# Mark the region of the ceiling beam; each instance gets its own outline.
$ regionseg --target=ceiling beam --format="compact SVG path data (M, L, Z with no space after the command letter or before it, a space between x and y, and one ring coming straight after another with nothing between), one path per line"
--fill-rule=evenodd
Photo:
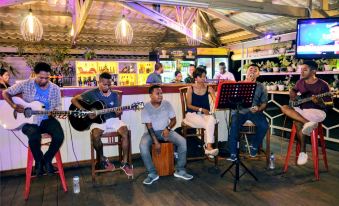
M1 0L0 3L0 8L2 7L15 6L13 5L24 4L30 4L39 2L43 2L46 0Z
M93 2L93 0L84 0L84 2L80 0L71 0L73 2L72 19L74 31L74 34L72 38L72 44L74 44L84 25L88 16L89 11ZM81 1L82 3L82 4L80 3Z
M212 0L214 1L206 0L196 0L192 1L184 0L161 0L163 1L155 0L137 0L133 2L148 3L154 3L168 5L187 6L189 7L217 9L239 11L250 12L262 14L267 14L284 16L295 17L307 17L307 8L295 7L293 6L274 4L272 2L266 1L262 2L258 2L246 0ZM119 0L121 1L130 2L130 0Z
M222 42L227 44L230 43L242 41L251 39L257 37L256 35L252 34L247 34L249 35L245 35L238 37L228 39L222 40Z
M121 5L136 12L138 12L142 14L156 22L176 31L180 33L190 37L193 38L192 31L188 28L183 25L164 15L156 11L150 9L145 6L141 5L137 3L125 2L119 2ZM200 42L209 46L216 47L218 46L214 43L204 38Z
M220 12L213 9L200 9L203 11L211 15L221 19L237 26L241 28L258 36L264 36L264 34L256 30L255 29L242 24L243 23L240 23L227 16Z
M219 38L218 37L218 33L214 26L210 20L208 16L205 12L199 10L200 15L201 15L203 20L208 26L213 38L218 45L218 46L222 46L222 44Z
M235 30L234 30L222 33L218 34L218 35L220 38L230 35L241 32L245 31L242 29L237 29Z

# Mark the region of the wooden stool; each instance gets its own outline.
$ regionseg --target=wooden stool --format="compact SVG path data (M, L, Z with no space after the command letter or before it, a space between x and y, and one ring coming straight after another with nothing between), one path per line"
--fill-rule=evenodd
M174 171L174 147L173 143L165 142L167 143L161 143L161 152L162 153L158 154L153 143L152 146L152 160L155 167L157 171L159 176L166 176L173 175Z
M32 176L32 170L34 158L30 148L28 147L27 167L26 168L26 181L24 197L27 201L29 196L30 190L31 178L35 177L36 176ZM67 192L67 185L64 173L60 151L58 151L55 155L57 167L58 169L57 174L58 172L61 181L64 192ZM51 136L47 134L42 134L42 140L51 139ZM41 146L48 146L50 145L50 141L44 143L42 143Z
M246 145L248 152L249 155L250 153L250 148L248 140L248 136L246 135L252 135L256 134L256 125L252 122L248 120L242 125L242 126L239 133L240 135L240 137L244 137L245 141L246 141Z
M121 136L116 132L111 132L107 133L104 133L101 137L101 139L107 139L107 143L103 143L103 147L108 146L118 146L119 160L121 162L123 158L122 153L122 146L121 148L122 143ZM92 140L91 143L91 169L92 183L93 185L96 181L96 173L112 172L112 171L112 170L105 169L101 170L97 170L95 167L96 163L96 158L94 157L95 151L94 146ZM132 164L132 157L131 138L131 132L132 131L128 130L128 134L129 150L127 156L128 154L128 162L131 166ZM113 170L114 171L117 171L121 169L119 168L117 168Z
M318 142L318 135L320 138L320 143L322 151L323 159L325 166L327 172L328 170L328 165L326 151L326 147L323 132L322 123L318 123L318 127L313 130L310 137L311 138L312 152L312 156L314 168L314 173L316 180L320 180L319 171L319 161ZM293 124L288 148L285 161L283 172L286 173L288 169L289 160L291 155L295 137L297 132L297 129L295 124ZM299 142L297 140L296 151L296 155L295 162L297 163L298 156L301 150Z

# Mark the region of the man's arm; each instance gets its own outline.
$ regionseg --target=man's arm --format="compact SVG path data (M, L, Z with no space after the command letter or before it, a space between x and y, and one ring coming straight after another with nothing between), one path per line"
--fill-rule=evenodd
M71 103L79 109L83 110L87 110L84 108L83 107L80 103L80 101L84 100L83 99L81 95L77 95L75 96L71 99Z
M148 131L148 132L152 139L158 154L160 154L161 150L161 146L157 138L153 128L152 125L152 123L146 123L146 127Z
M24 111L24 107L22 105L18 105L13 102L12 97L16 95L17 94L22 93L23 89L23 83L20 83L16 84L6 90L3 91L2 94L3 97L6 102L14 109L18 112L22 112L21 113Z

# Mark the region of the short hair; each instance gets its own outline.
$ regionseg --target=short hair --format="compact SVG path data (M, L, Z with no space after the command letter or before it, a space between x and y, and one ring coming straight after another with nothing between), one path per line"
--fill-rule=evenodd
M191 64L188 66L192 67L191 66L195 67L195 64Z
M154 89L159 88L161 88L160 85L154 85L150 86L148 90L149 94L152 94L154 90Z
M220 62L219 65L220 66L226 67L225 62Z
M2 76L7 72L8 72L6 69L2 68L0 68L0 76Z
M156 71L163 67L162 63L156 63L154 69L155 67L155 71Z
M174 75L175 73L175 77L182 72L178 70L176 71L175 71Z
M256 67L260 69L258 65L256 64L250 64L249 67L254 66L252 67Z
M193 78L201 77L203 73L207 74L207 72L203 67L199 66L200 67L197 67L195 71L193 73Z
M41 71L48 72L50 73L51 71L51 66L48 64L44 62L38 62L34 67L34 72L35 74L39 74Z
M306 60L302 63L306 65L311 69L309 70L317 70L318 68L318 64L314 61L310 60Z
M99 75L99 80L102 79L112 79L111 73L110 75L108 72L104 72Z

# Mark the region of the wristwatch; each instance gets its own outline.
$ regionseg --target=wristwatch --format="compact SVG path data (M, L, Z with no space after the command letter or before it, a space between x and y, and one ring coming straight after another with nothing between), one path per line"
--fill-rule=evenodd
M165 128L169 131L171 131L171 127L169 126L168 126Z

